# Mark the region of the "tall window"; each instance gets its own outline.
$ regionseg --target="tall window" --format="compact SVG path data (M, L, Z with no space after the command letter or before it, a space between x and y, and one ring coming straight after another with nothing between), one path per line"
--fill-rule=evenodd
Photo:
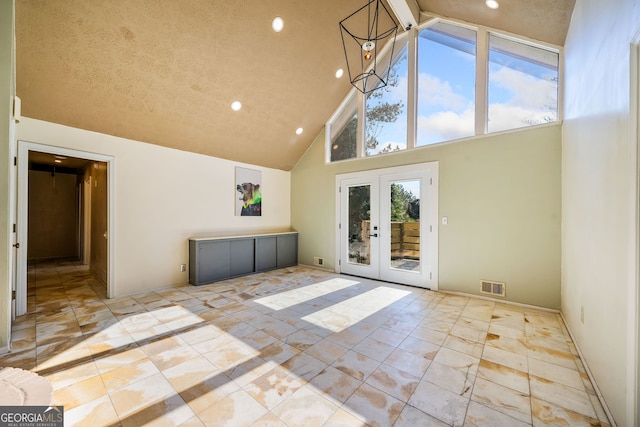
M358 97L353 95L345 106L344 110L331 125L331 136L330 157L331 161L338 161L357 157L357 138L358 116L357 112L358 108Z
M366 99L365 140L365 152L367 156L383 153L402 150L407 148L407 126L408 66L408 49L405 43L392 63L388 77L387 86L369 93Z
M417 118L417 136L416 145L421 146L475 135L475 97L476 31L444 23L438 23L419 32L418 43Z
M556 121L558 116L558 53L543 49L491 34L489 38L488 131L492 132L552 122Z

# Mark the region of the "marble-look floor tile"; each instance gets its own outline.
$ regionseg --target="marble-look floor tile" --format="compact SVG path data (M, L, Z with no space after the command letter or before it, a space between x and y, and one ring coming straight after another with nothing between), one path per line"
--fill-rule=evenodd
M399 349L394 350L384 362L385 365L392 366L416 377L421 378L429 367L431 360L424 357L424 356L409 352L398 348Z
M54 391L54 405L63 405L66 411L80 406L84 403L107 395L107 391L99 375L80 381L66 387Z
M243 387L251 396L263 406L270 410L292 395L304 385L304 381L287 370L278 366L254 380Z
M527 373L482 359L480 362L477 374L477 378L481 378L514 390L526 395L530 395L529 384L529 376Z
M561 407L540 399L532 397L531 401L533 420L533 426L537 427L550 426L559 426L563 425L577 427L608 426L608 424L603 424L595 418Z
M139 426L156 419L166 417L176 423L186 421L195 415L180 396L176 394L175 390L162 375L159 373L145 379L129 384L110 394L111 399L123 425Z
M322 339L324 340L319 341L306 349L304 352L328 364L331 363L345 354L349 350L345 348L326 339Z
M522 421L524 423L529 423L531 420L531 411L530 396L528 395L486 380L478 377L475 382L471 399L473 401Z
M358 380L363 381L372 373L374 372L381 363L378 361L355 351L351 350L335 361L332 366L341 371L353 377Z
M88 401L72 409L67 409L65 406L64 417L65 425L79 427L111 426L119 424L119 418L108 395L101 396L103 397Z
M525 422L521 420L514 418L504 413L478 403L472 401L469 405L464 423L464 427L524 427L531 426L530 422Z
M113 369L101 374L102 380L107 390L111 393L134 382L153 376L159 373L159 371L155 364L148 358L144 358L123 366Z
M534 376L571 387L578 390L585 390L582 378L577 370L571 369L558 365L533 358L529 358L528 362L529 366L529 373Z
M362 382L343 372L333 367L329 366L309 381L309 384L329 398L335 400L336 404L342 404L361 386Z
M425 427L447 427L449 425L407 404L394 424L394 427L414 427L418 426Z
M490 346L485 346L482 356L482 359L501 365L524 372L528 372L528 367L527 356L522 355Z
M331 417L322 427L367 427L366 423L356 417L352 414L343 409L338 409ZM412 426L418 425L417 423Z
M283 367L303 379L308 381L317 375L328 366L326 363L305 353L299 353L282 364Z
M442 388L423 379L418 385L408 403L408 404L448 425L462 425L466 414L467 407L469 403L469 397L465 397L458 394Z
M407 402L415 389L421 378L404 371L382 363L364 382L403 402Z
M392 425L399 416L405 405L405 403L365 383L359 388L355 392L342 407L370 426L380 427Z
M558 406L587 416L595 419L597 416L587 393L561 384L552 382L532 375L530 375L531 396L541 400L551 402Z
M338 406L311 389L309 386L304 386L271 411L278 417L288 426L320 427L338 410Z

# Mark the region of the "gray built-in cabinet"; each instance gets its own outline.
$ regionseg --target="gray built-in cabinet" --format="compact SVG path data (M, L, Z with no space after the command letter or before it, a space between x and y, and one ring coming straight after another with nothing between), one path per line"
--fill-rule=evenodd
M274 269L297 265L298 241L298 235L296 232L260 234L242 236L189 238L189 283L193 285L200 285L226 279Z

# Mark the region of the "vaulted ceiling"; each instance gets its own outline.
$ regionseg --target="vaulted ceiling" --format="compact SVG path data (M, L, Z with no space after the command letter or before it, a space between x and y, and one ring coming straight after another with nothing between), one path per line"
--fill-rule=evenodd
M346 77L335 78L336 70L345 66L338 22L364 4L365 0L325 0L312 2L307 0L177 0L16 0L16 21L17 94L22 100L23 116L255 165L290 170L302 156L351 87ZM423 22L430 16L446 17L486 26L561 46L564 42L575 0L501 0L499 10L488 9L482 0L417 0ZM271 29L272 19L277 16L284 18L284 29L278 34ZM240 112L231 111L231 103L237 100L243 104ZM296 128L304 128L304 133L297 135Z

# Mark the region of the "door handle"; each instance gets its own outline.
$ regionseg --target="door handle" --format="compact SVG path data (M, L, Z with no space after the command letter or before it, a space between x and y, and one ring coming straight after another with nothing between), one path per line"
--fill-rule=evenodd
M371 237L376 237L377 238L378 237L378 233L374 233L376 234L371 234Z
M19 241L18 243L13 244L12 246L16 248L17 249L21 248L20 247Z

